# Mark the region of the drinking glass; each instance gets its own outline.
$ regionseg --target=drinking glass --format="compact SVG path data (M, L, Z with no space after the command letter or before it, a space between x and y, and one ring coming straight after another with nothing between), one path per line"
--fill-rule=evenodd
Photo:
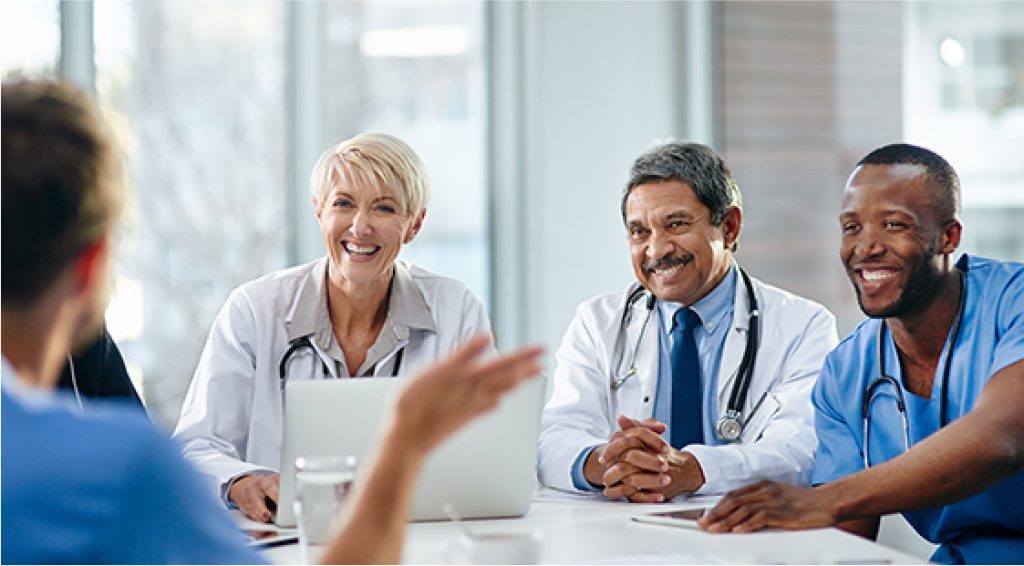
M297 458L295 462L295 492L294 509L300 541L300 549L302 561L307 564L311 562L311 545L322 545L327 543L333 531L355 477L356 459L352 456L314 456Z

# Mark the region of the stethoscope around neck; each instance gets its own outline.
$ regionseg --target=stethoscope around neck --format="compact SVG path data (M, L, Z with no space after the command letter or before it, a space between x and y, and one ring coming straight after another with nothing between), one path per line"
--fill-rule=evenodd
M878 376L866 387L862 403L863 461L865 469L870 467L869 452L870 412L872 403L880 395L879 391L882 386L889 385L893 391L895 403L900 416L903 432L904 452L908 451L911 445L909 421L905 397L900 383L894 378L885 374L885 337L887 326L883 318L880 323L877 339L878 359ZM948 386L953 352L960 333L966 298L966 275L960 270L961 287L957 312L954 322L949 346L944 363L941 381L940 406L940 427L944 427L948 422Z
M314 345L309 334L295 339L289 342L289 347L282 356L279 363L279 374L281 391L284 392L288 377L287 371L291 360L298 351L304 348L311 350L321 363L322 375L325 379L333 377L328 365L319 349ZM401 368L405 346L403 346L394 354L393 371L393 375L397 377ZM369 370L368 375L376 375L380 361Z
M748 300L748 328L746 344L736 379L730 394L726 411L716 420L714 429L717 439L726 442L735 442L741 437L745 424L742 410L749 391L752 373L759 341L759 306L752 282L745 270L737 267L746 289ZM640 351L656 302L656 297L642 286L634 290L628 298L622 316L621 325L624 333L627 318L634 304L646 295L646 315L631 356L628 370L610 382L610 388L613 392L618 391L629 378L638 375L637 363Z

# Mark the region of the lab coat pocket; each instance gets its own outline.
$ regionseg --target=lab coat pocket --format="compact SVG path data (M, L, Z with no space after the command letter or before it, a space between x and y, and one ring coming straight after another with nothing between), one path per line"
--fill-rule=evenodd
M753 443L760 439L764 431L775 416L781 410L781 404L775 396L769 392L765 392L762 397L754 407L753 412L746 420L739 440L743 444Z

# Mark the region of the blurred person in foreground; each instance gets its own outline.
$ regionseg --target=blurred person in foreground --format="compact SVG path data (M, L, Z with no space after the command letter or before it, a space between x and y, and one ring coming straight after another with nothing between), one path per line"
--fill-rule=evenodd
M926 149L908 144L892 144L872 151L858 163L845 188L839 220L842 233L840 255L867 319L829 354L813 394L818 439L811 489L764 481L729 493L700 523L711 532L746 532L773 527L796 529L836 526L874 539L881 515L900 511L920 535L939 546L931 560L942 563L1019 563L1024 556L1024 293L1024 264L964 255L954 262L953 255L961 241L960 184L956 172L942 157Z
M472 336L491 333L485 308L463 284L397 259L402 247L415 239L425 220L429 189L425 167L412 148L394 136L367 132L327 149L312 170L311 205L325 242L326 256L306 264L277 271L244 284L232 292L212 326L173 435L183 444L185 457L214 480L222 500L256 521L270 521L278 498L284 390L288 380L412 376L448 354Z
M55 81L25 80L2 84L2 109L2 320L2 512L0 561L7 563L260 563L263 558L247 546L225 510L204 489L199 475L183 460L175 443L157 431L138 410L97 404L88 412L78 411L70 395L53 392L68 351L95 338L100 329L110 280L111 233L124 199L119 158L93 106L80 91ZM375 455L356 484L339 533L328 546L322 560L329 563L398 562L415 479L428 451L466 422L493 407L504 393L539 370L537 349L527 349L483 363L480 356L491 348L488 336L475 336L448 358L412 377L386 419Z

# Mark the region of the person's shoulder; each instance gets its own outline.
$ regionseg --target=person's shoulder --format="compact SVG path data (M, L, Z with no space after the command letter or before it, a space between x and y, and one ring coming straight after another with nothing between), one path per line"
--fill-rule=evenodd
M38 391L15 383L11 384L5 383L3 389L4 412L9 410L23 418L54 422L86 428L142 428L146 430L154 430L151 422L147 417L118 399L95 398L89 400L86 411L79 410L71 394L63 390L47 391Z
M964 254L958 262L958 266L962 268L966 266L969 279L973 281L979 281L986 288L1005 288L1012 285L1024 286L1024 263Z
M126 452L134 450L149 451L166 439L144 412L119 400L107 399L92 399L84 412L73 412L67 417L72 420L72 425L83 435L99 439L117 439L117 442L108 444L111 450L117 452Z
M453 278L439 274L421 266L401 260L396 260L396 269L403 269L407 271L409 275L420 287L435 288L444 290L461 291L459 292L468 290L465 284Z
M826 363L847 359L861 359L870 354L874 355L879 325L881 323L879 319L865 318L855 328L852 332L841 338L838 343L826 357Z
M170 441L157 430L144 412L120 400L91 399L84 412L71 404L69 395L62 393L54 394L47 399L25 402L9 397L5 390L3 410L21 423L16 426L17 437L5 435L5 442L10 440L14 443L42 443L51 447L46 452L55 460L65 458L83 468L91 462L105 469L122 470L124 464L135 461L142 454L164 449Z
M621 323L627 306L639 309L643 309L646 305L646 299L649 295L645 292L641 294L639 285L633 284L622 290L603 293L593 296L581 302L577 307L575 316L587 324L602 328L611 325L617 325Z
M603 312L620 311L625 308L627 303L632 298L634 302L631 304L637 304L649 295L645 292L641 292L641 288L636 284L631 284L624 290L620 290L602 293L593 296L581 302L578 307L578 312Z
M286 287L295 287L303 284L311 272L325 258L318 258L307 263L278 270L268 273L241 284L235 289L235 293L250 293Z
M821 394L823 399L831 399L833 403L847 398L848 392L860 390L866 377L865 368L877 355L874 337L877 336L878 320L869 318L861 321L851 333L842 338L836 346L826 354L821 372L815 384L816 395Z
M834 320L834 315L823 305L813 300L799 295L757 279L754 279L756 287L764 298L766 304L762 307L767 317L769 310L774 310L776 315L789 319L802 315L808 317L818 314L823 314Z
M324 258L320 258L307 263L274 271L241 284L232 291L227 302L243 301L253 304L259 304L269 299L273 302L286 298L290 300L298 290L304 285L310 274Z
M413 282L428 303L471 303L483 307L478 297L463 283L456 279L436 273L421 266L400 260L396 264L396 269L402 269L406 271Z
M77 415L79 419L75 424L76 429L82 431L74 435L90 448L93 462L108 470L117 470L109 474L121 477L124 492L148 493L149 488L166 490L179 477L191 471L182 458L179 445L138 410L131 410L121 403L103 402L90 404L86 413Z

